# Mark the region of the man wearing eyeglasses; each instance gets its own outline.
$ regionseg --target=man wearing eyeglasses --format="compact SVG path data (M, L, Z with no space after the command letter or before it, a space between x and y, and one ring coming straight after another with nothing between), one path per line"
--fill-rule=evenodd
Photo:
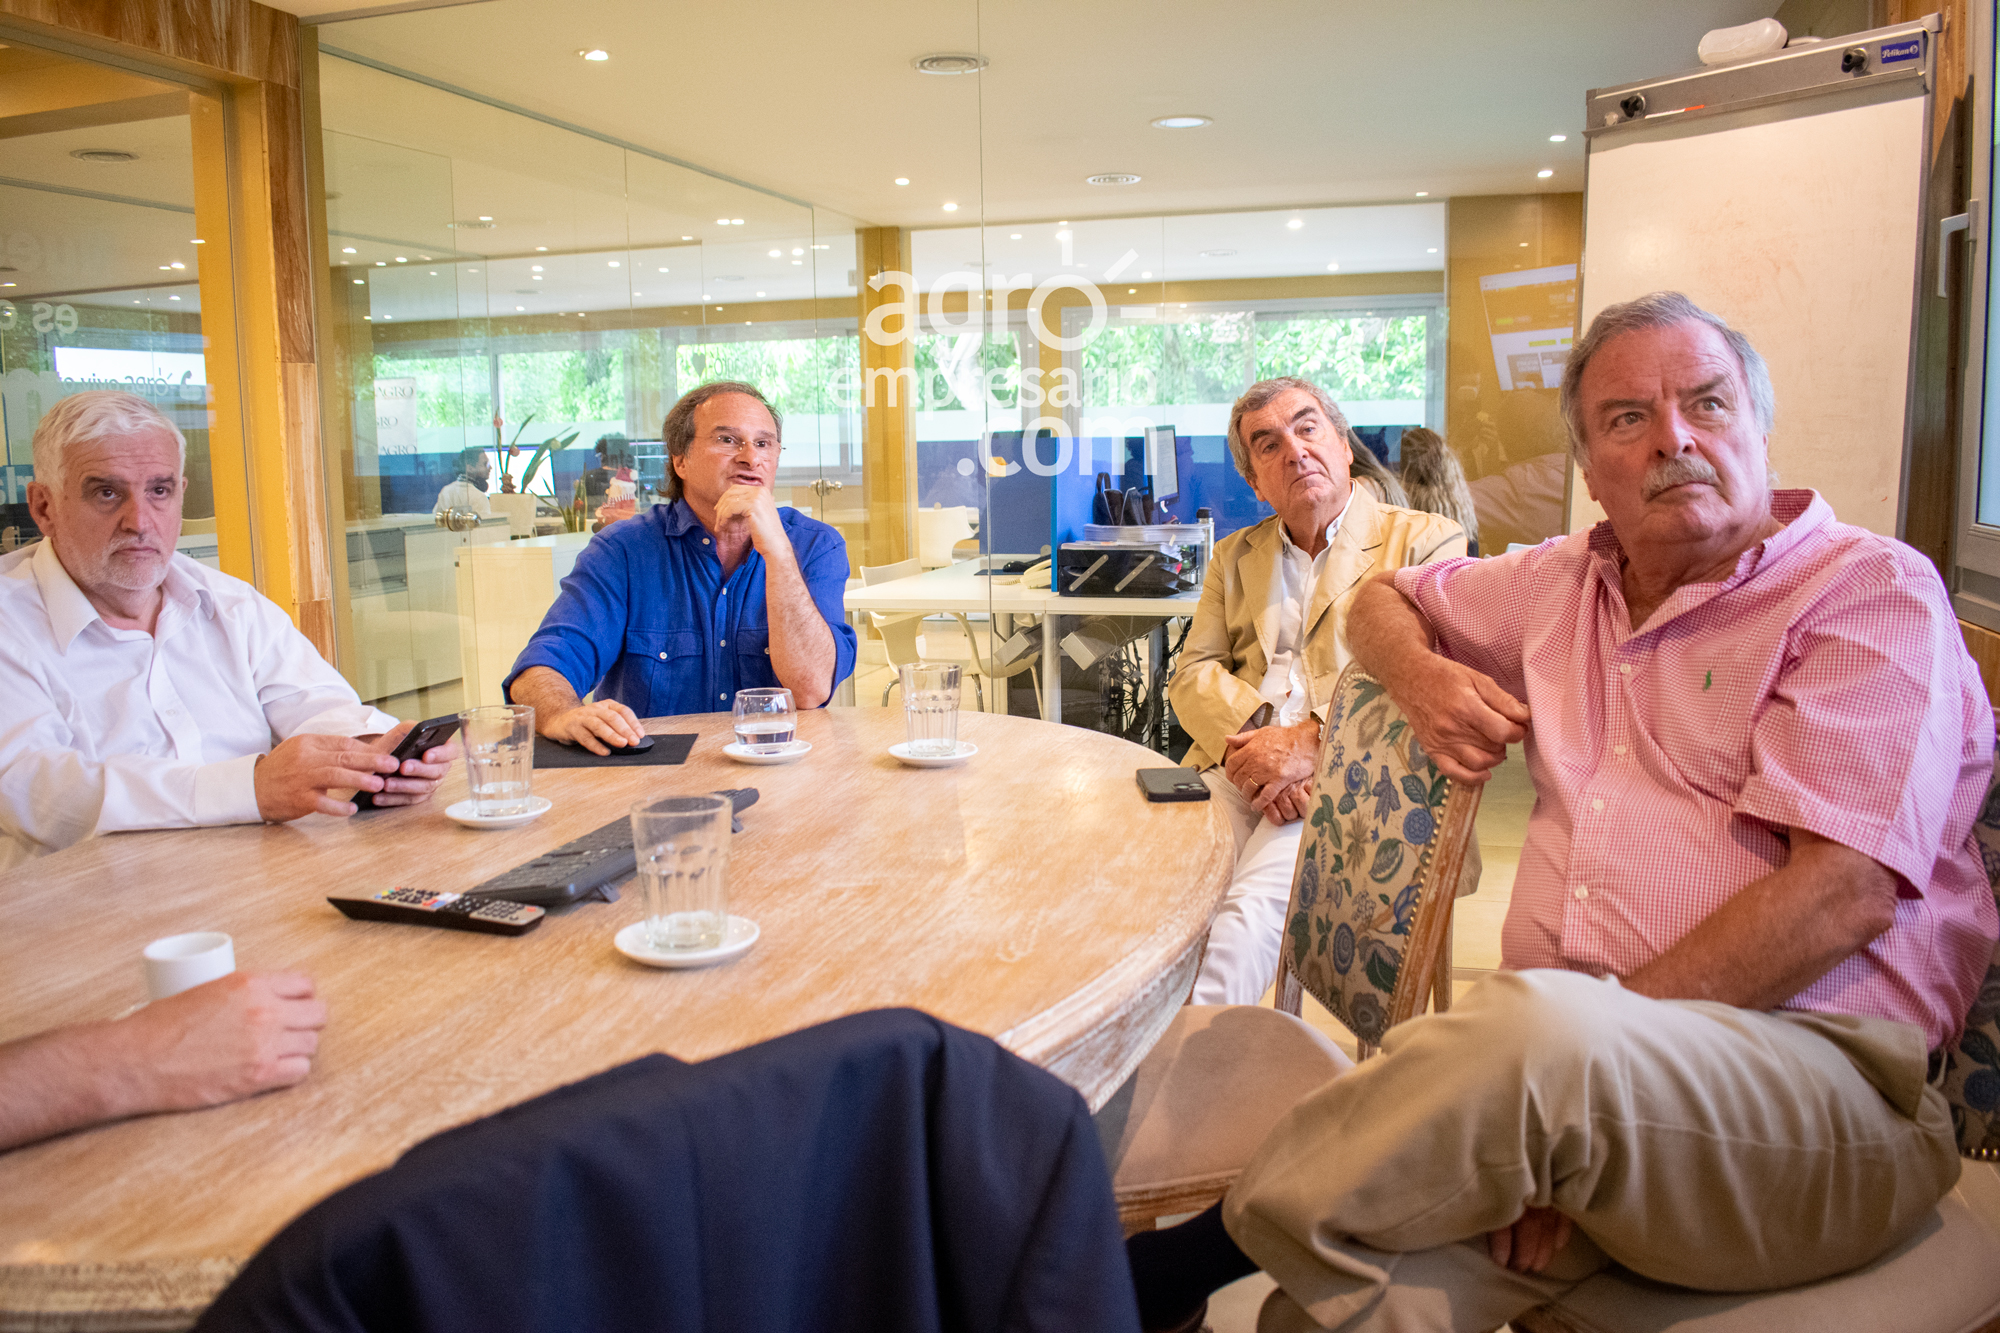
M586 547L504 685L508 700L535 706L539 733L601 754L642 740L639 717L727 711L739 689L788 687L800 708L820 707L854 668L857 638L842 614L848 564L844 541L833 528L776 503L773 490L782 440L779 416L755 386L722 380L684 394L667 415L661 432L667 445L666 504L606 529Z

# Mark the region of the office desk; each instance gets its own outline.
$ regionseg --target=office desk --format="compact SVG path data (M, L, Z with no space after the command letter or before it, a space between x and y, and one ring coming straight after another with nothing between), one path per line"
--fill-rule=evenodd
M981 576L974 560L875 585L847 589L844 605L858 633L864 630L867 613L992 612L997 633L1004 619L1025 615L1040 616L1045 623L1041 654L1042 716L1051 719L1061 718L1061 641L1069 620L1098 616L1158 617L1163 620L1193 615L1199 599L1198 591L1171 598L1065 597L1048 588L1027 589L1013 575ZM841 703L853 702L852 679L842 683Z
M815 749L792 766L751 768L727 760L728 715L656 719L649 729L701 733L685 766L545 771L535 781L555 809L522 829L473 833L445 820L442 807L466 794L461 765L430 805L338 820L119 835L95 839L10 872L2 889L10 928L0 935L0 1041L122 1011L142 997L140 948L159 935L204 928L230 932L240 968L301 968L314 976L332 1015L310 1077L297 1087L219 1108L122 1122L0 1154L0 1267L0 1321L63 1281L220 1285L239 1262L306 1206L436 1132L653 1051L699 1060L853 1011L908 1004L985 1034L1065 1078L1097 1106L1123 1081L1187 995L1203 935L1229 878L1232 841L1216 804L1146 804L1132 772L1165 760L1115 737L1023 719L967 712L960 727L981 752L955 769L907 769L884 752L904 735L900 709L805 713L799 731ZM606 822L642 796L744 786L762 790L731 850L731 911L758 921L762 937L746 955L718 968L682 972L645 969L613 951L612 933L640 916L639 894L563 911L519 939L344 919L323 900L328 889L393 883L460 889ZM125 1265L80 1276L50 1265Z

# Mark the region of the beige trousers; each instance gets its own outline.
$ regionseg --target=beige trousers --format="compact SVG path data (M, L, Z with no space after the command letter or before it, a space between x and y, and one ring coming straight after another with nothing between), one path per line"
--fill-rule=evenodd
M1791 1286L1863 1265L1908 1235L1957 1181L1960 1162L1945 1100L1926 1084L1926 1040L1916 1027L1875 1018L1749 1011L1707 1002L1652 1000L1577 972L1499 973L1478 983L1448 1013L1417 1018L1389 1032L1381 1053L1300 1102L1267 1138L1225 1200L1224 1223L1238 1244L1321 1326L1348 1330L1487 1329L1561 1294L1610 1259L1655 1280L1720 1292ZM1544 1275L1514 1275L1484 1257L1483 1235L1514 1223L1528 1206L1554 1206L1573 1220L1579 1236Z

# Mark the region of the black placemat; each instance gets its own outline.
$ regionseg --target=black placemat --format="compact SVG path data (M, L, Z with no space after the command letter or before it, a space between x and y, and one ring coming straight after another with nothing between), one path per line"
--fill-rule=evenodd
M642 754L623 756L598 756L587 749L536 736L534 766L539 769L665 765L678 765L685 762L697 738L696 734L654 734L654 747Z

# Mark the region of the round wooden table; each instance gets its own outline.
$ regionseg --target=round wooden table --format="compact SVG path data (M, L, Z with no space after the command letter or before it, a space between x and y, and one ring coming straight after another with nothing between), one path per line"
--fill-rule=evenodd
M443 808L466 795L461 765L431 804L358 817L99 837L11 872L0 885L8 925L0 938L0 1042L73 1021L109 1018L143 998L139 951L151 938L194 929L228 931L241 969L301 968L314 977L332 1015L310 1078L296 1087L227 1106L121 1122L0 1154L0 1315L20 1308L24 1284L71 1281L85 1264L142 1284L185 1280L211 1287L301 1210L436 1132L653 1051L698 1060L856 1011L906 1004L986 1035L1071 1082L1095 1108L1126 1078L1181 1004L1232 865L1232 838L1215 804L1147 804L1132 773L1164 758L1106 735L1027 719L963 712L959 726L980 752L961 767L918 771L885 753L904 734L901 710L828 709L800 719L812 753L789 766L746 767L724 756L731 720L722 714L653 720L649 731L700 733L685 765L541 771L535 784L554 809L521 829L477 833L447 821ZM563 910L517 939L345 919L324 894L398 884L461 890L619 816L640 797L746 786L762 791L730 853L731 912L757 920L762 937L746 955L714 969L663 972L630 962L612 948L613 933L640 915L639 893Z

